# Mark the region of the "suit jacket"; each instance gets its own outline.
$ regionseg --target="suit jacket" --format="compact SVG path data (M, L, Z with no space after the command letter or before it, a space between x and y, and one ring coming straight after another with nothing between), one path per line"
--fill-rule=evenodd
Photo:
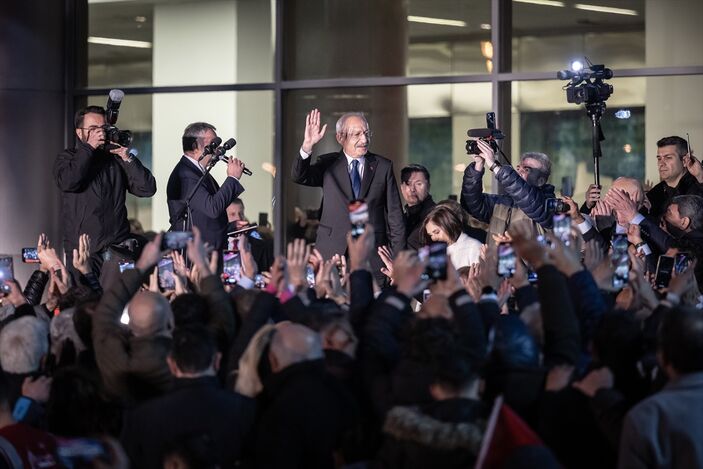
M226 247L226 237L228 221L226 213L226 207L245 190L236 178L228 177L221 187L217 183L209 174L196 191L190 205L192 212L192 226L197 226L201 232L203 240L207 242L217 250L221 250ZM178 232L183 230L183 222L187 214L185 207L185 200L202 175L192 162L183 156L170 175L167 187L167 201L169 210L171 229Z
M320 221L317 234L316 247L326 260L335 254L343 254L346 250L346 236L351 227L348 212L348 203L354 199L347 162L344 152L340 152L321 155L313 165L310 157L305 159L298 154L294 161L292 169L292 179L300 185L323 187L323 198ZM372 153L366 153L360 195L368 203L369 213L369 223L374 226L376 246L390 243L395 253L405 248L405 228L402 207L391 160Z
M700 436L703 432L703 372L684 374L677 380L669 383L663 390L641 402L630 410L626 417L620 442L619 467L628 469L656 467L663 468L683 467L690 468L703 466L703 440Z

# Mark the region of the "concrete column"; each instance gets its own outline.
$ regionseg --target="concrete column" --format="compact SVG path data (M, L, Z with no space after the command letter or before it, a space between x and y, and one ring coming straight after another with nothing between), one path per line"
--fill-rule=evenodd
M64 132L65 98L64 82L65 72L64 39L66 25L64 1L25 0L21 2L4 2L0 14L0 139L3 143L0 153L0 254L13 254L15 275L21 282L26 281L34 266L21 264L21 247L35 246L40 232L46 232L55 246L61 247L59 192L54 181L52 170L55 157L66 145Z

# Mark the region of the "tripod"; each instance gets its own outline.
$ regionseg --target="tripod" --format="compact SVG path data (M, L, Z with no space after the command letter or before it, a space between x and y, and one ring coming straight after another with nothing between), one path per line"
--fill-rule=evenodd
M601 141L605 140L600 121L606 108L606 105L604 101L597 101L599 102L587 103L586 106L587 113L592 123L592 148L594 163L594 169L595 183L600 189L600 170L599 163L602 156Z

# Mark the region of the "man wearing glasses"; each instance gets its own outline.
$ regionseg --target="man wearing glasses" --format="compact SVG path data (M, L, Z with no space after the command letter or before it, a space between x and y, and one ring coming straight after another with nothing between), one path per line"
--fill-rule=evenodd
M516 169L501 165L496 159L493 149L485 141L477 140L481 153L474 156L474 162L467 167L464 174L461 196L461 205L467 212L480 221L490 223L487 241L489 245L495 243L493 235L503 235L509 227L518 224L526 224L534 236L543 234L544 230L552 227L552 212L547 209L546 199L555 198L554 186L547 183L551 170L551 162L546 154L534 152L523 153ZM482 182L485 166L493 172L504 193L499 195L483 193Z
M91 263L94 273L98 274L110 248L115 247L122 253L135 249L134 244L126 242L131 237L125 204L126 190L138 197L152 197L156 191L156 182L151 172L129 153L127 148L105 141L105 109L99 106L89 106L76 113L74 121L77 140L74 148L67 149L60 153L54 163L53 174L61 193L61 207L64 237L63 243L66 254L70 260L73 250L78 247L79 236L84 233L90 235Z
M319 110L314 109L307 115L304 140L292 167L292 177L295 182L301 185L323 187L323 197L320 220L315 246L326 260L337 254L344 255L347 244L346 237L351 227L348 209L349 202L356 199L364 199L368 206L368 222L374 227L376 247L390 244L395 253L405 248L405 227L398 189L391 160L368 151L371 135L367 121L362 113L348 113L341 116L336 124L336 139L341 147L340 151L319 156L315 162L311 164L312 147L323 138L327 125L321 126ZM380 258L374 253L371 262L377 279L383 279L380 269L382 265Z

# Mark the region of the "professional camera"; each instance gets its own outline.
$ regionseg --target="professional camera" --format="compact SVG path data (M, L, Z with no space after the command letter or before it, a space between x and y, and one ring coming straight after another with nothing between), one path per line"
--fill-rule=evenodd
M131 131L118 129L115 125L117 121L119 113L119 108L124 97L124 91L117 89L110 90L106 107L106 124L102 127L105 133L105 145L106 149L116 148L112 144L128 147L131 145L133 137Z
M555 198L551 198L546 200L546 206L547 212L555 214L568 213L569 211L569 206L563 199Z
M469 129L466 134L470 137L477 138L486 142L490 145L494 152L500 151L496 140L504 139L504 135L501 130L495 128L495 112L490 112L486 114L486 128L474 129ZM468 155L478 155L481 153L476 140L466 140L466 150Z
M613 71L607 68L603 65L597 65L589 64L590 68L584 69L580 62L575 62L572 66L573 70L562 70L557 73L558 78L564 80L572 80L564 87L567 97L567 102L577 104L591 104L604 102L610 97L613 92L613 86L603 81L613 77Z

